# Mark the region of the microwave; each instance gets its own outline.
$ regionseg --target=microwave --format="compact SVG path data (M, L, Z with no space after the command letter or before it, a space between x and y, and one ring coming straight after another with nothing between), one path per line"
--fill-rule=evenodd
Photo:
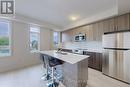
M86 34L77 34L79 35L75 35L74 40L77 42L86 41Z

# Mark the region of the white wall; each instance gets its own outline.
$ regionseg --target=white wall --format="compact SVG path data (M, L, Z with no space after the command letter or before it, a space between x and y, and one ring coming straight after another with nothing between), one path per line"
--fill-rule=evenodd
M7 57L0 57L0 72L8 71L11 70L25 67L30 65L37 64L41 62L39 58L39 54L35 53L30 53L29 46L29 25L27 23L17 22L19 21L15 22L17 21L12 21L12 55ZM41 38L40 42L41 46L40 45L41 50L46 50L51 49L51 33L52 31L48 29L41 28Z

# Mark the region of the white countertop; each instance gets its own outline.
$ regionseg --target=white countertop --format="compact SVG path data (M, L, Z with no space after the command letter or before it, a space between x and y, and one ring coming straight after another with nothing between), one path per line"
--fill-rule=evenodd
M67 53L67 55L59 54L61 53L56 53L56 50L51 50L47 51L40 51L39 53L48 55L61 60L69 63L74 64L79 62L89 57L88 55L82 55L76 54L65 52L63 53Z

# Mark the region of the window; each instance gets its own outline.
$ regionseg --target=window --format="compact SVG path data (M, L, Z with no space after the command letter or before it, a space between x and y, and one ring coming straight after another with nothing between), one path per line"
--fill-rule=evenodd
M39 27L35 27L31 26L30 29L30 48L31 52L34 52L39 50L40 48L40 28Z
M10 29L10 23L7 21L0 21L0 56L10 56L11 55L10 42L10 37L11 35L10 32L11 34Z
M53 40L54 48L57 48L58 47L59 39L59 32L54 32L53 35Z

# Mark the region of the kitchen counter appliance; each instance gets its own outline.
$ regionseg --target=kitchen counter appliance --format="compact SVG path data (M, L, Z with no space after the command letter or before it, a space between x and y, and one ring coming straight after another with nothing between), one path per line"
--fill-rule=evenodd
M79 42L86 41L86 34L82 34L80 33L77 35L75 35L74 40L75 42Z
M103 65L102 70L103 74L107 75L116 79L120 80L129 84L130 84L130 32L119 32L121 33L105 34L103 36L103 49L104 47L103 52Z

